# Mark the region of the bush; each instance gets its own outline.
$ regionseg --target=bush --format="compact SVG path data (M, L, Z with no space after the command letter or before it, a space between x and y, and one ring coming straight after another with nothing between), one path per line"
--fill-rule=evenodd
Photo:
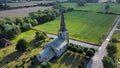
M47 62L46 68L52 68L52 63L51 62Z
M77 52L78 50L78 48L74 46L73 46L72 50L73 52Z
M117 48L115 44L114 43L110 43L109 45L108 43L107 49L108 55L112 57L117 51Z
M35 39L41 41L43 40L44 42L47 37L45 33L43 32L36 32Z
M83 54L83 49L82 48L78 48L78 53Z
M19 27L15 25L5 24L4 29L1 33L1 36L2 38L11 39L17 36L15 35L19 35L21 32L20 28Z
M87 52L88 48L84 48L84 52Z
M90 48L90 50L91 50L95 53L96 50L94 48Z
M103 63L104 68L115 68L115 65L113 59L107 56L105 56L102 61Z
M117 43L119 41L115 38L112 38L111 42L113 43Z
M93 51L89 49L88 51L87 49L86 55L90 57L94 56L94 52Z
M78 0L77 2L78 6L84 6L86 2L84 1L86 0Z
M68 45L67 49L70 50L72 50L72 46L70 45Z
M74 11L74 8L68 8L67 11L69 12Z
M27 40L21 39L17 42L16 47L16 49L21 52L24 52L27 48L29 45L30 44L26 41Z
M41 66L37 66L36 68L41 68Z
M32 23L31 21L32 26L34 26L38 25L38 21L35 19L33 19Z
M47 63L46 62L42 62L41 65L42 68L46 68Z

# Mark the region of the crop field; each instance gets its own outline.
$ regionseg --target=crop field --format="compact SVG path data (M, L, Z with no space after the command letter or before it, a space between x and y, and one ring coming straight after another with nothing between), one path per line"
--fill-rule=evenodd
M46 9L50 8L52 7L31 7L29 8L23 8L10 10L0 11L0 18L9 17L7 16L14 17L25 17L29 15L29 13L34 12L40 10L42 11Z
M108 33L108 31L112 25L114 21L117 16L113 15L110 15L100 14L89 12L91 13L83 12L79 12L73 11L75 12L70 12L65 14L65 20L67 27L68 31L69 29L70 37L72 38L83 41L95 44L98 44L100 40L99 39ZM56 34L59 28L60 22L60 18L59 16L56 20L49 22L46 23L35 27L35 29L44 31L49 32Z
M85 10L97 12L105 12L105 3L87 3L85 6L81 7L77 6L77 4L75 3L63 3L62 5L66 7L73 8L76 10ZM119 10L120 4L110 4L110 10L108 11L116 13L120 13L120 8Z
M9 5L10 7L14 7L27 6L36 5L42 3L50 3L54 1L30 1L32 2L28 2L16 3L7 3L7 5Z

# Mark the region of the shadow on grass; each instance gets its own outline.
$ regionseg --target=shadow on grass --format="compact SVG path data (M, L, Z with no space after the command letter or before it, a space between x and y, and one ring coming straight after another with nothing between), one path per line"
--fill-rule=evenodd
M66 64L64 65L68 66L72 65L73 60L75 59L75 55L70 52L67 52L63 57L60 62L59 67L60 68L62 64Z
M60 63L59 64L58 68L62 68L62 65L66 65L64 66L72 68L76 68L81 64L86 65L86 61L84 57L79 55L79 54L74 53L70 52L67 52L61 59Z
M1 66L3 66L9 63L10 62L14 61L15 59L17 62L18 58L22 55L22 52L21 52L16 51L6 56L1 60L0 65Z
M41 45L40 41L39 41L35 39L34 39L30 41L30 43L33 47L37 47Z
M78 66L81 62L80 63L81 59L81 56L80 55L76 55L74 58L74 60L73 60L71 68L77 68Z

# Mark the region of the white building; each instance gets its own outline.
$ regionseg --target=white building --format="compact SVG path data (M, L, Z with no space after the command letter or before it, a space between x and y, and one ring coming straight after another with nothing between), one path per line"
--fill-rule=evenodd
M53 58L54 56L59 57L65 52L67 48L67 44L69 43L69 33L66 28L65 25L64 19L64 15L62 12L61 16L61 20L60 29L58 32L58 37L50 42L46 45L45 44L45 49L37 55L37 59L41 62L46 62Z

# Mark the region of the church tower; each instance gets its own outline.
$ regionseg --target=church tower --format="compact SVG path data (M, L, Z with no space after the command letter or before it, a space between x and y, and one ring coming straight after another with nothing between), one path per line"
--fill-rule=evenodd
M58 32L58 38L60 38L64 40L69 41L69 33L67 29L66 28L65 22L64 19L64 14L62 10L61 15L61 19L60 30Z

